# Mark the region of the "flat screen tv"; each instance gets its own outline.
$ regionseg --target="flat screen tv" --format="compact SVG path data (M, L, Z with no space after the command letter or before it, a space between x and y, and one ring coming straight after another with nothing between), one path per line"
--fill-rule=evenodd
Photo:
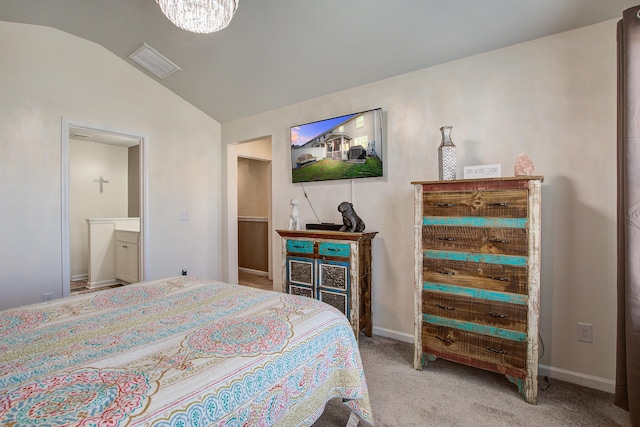
M369 110L290 127L292 178L293 183L383 177L383 139L382 108Z

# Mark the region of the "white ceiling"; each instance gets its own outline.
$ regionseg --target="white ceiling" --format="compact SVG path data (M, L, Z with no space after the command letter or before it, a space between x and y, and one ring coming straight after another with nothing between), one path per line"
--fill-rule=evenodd
M375 81L468 56L619 17L623 10L638 4L640 0L241 0L238 10L230 25L220 32L206 35L188 33L172 25L164 16L154 0L0 0L0 20L50 26L98 43L128 62L127 54L144 41L183 69L159 82L221 123Z

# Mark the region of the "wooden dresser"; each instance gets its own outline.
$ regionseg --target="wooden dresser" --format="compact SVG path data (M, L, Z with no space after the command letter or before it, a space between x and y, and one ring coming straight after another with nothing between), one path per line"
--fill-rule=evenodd
M422 182L413 182L415 189L415 365L418 370L438 357L506 375L517 387L527 402L535 404L537 399L540 251L541 197L542 177L522 177Z
M288 230L276 230L282 238L283 280L283 292L318 299L338 309L347 316L357 339L360 331L364 332L366 336L372 337L371 290L371 243L377 232L352 233L348 232L311 230L306 231Z

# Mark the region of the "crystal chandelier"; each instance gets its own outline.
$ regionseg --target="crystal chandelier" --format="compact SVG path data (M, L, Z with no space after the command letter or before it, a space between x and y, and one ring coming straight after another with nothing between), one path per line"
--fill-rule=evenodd
M239 0L156 0L162 11L173 24L187 31L197 33L211 33L224 29L230 22L238 6Z

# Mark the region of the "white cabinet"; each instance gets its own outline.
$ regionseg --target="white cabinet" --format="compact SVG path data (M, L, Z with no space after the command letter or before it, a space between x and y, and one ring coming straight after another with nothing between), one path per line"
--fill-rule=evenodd
M115 230L116 244L116 279L130 283L139 282L139 277L138 255L139 239L139 232L126 230Z

